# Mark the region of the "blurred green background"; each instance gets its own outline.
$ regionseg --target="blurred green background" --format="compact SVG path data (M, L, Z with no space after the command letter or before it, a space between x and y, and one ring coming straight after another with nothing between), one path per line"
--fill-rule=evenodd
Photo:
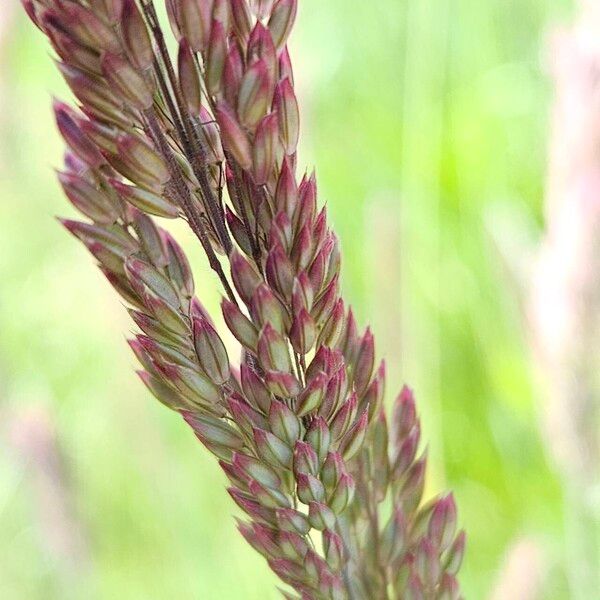
M431 491L453 488L470 542L461 580L467 599L490 598L509 549L525 541L535 568L543 572L541 598L569 599L565 558L562 492L539 427L543 402L536 390L517 297L500 268L486 224L488 209L498 203L516 207L541 228L552 85L543 64L548 35L556 23L569 22L572 8L567 0L383 0L367 2L303 0L292 44L303 114L303 163L316 164L321 194L343 243L345 292L363 323L372 323L390 374L389 399L404 380L416 389L430 447ZM0 595L5 599L122 598L268 599L278 597L265 564L237 535L223 476L181 421L153 400L133 375L134 361L123 339L131 326L119 301L85 252L53 219L72 211L59 192L52 169L60 164L62 149L51 117L50 96L66 92L53 66L44 39L21 14L17 0L2 2L0 53ZM199 294L214 308L218 299L214 281L190 237Z

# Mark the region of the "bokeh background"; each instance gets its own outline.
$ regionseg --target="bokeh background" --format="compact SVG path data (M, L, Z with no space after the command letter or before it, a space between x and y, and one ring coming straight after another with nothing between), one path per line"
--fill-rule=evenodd
M542 244L552 217L544 207L551 175L556 117L556 39L567 32L581 9L564 0L380 0L373 2L302 0L292 46L304 121L301 163L316 164L321 194L343 243L345 292L363 323L371 323L390 371L389 400L405 380L416 390L430 451L430 493L452 487L468 537L468 551L461 577L466 599L597 599L599 487L580 464L581 454L556 454L568 435L548 417L557 403L566 415L578 411L577 398L552 395L552 377L566 364L544 362L532 322L551 298L530 302L531 257ZM60 164L62 149L51 118L50 95L67 95L42 37L22 15L17 0L3 0L0 15L0 557L0 596L8 600L61 599L269 599L278 597L265 564L237 535L223 476L181 420L156 403L133 375L134 362L124 341L131 326L123 308L83 248L60 229L53 216L71 213L55 182L53 168ZM217 287L190 236L199 292L209 307L217 307ZM581 347L591 363L587 377L600 370L598 347L588 340ZM597 92L584 96L576 111L600 108ZM588 420L590 447L583 445L583 456L590 459L598 424ZM551 280L562 264L547 267Z

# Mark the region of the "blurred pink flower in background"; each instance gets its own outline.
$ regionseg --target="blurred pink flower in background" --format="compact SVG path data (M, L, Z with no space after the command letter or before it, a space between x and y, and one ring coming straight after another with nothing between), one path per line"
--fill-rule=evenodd
M549 62L554 89L543 229L538 238L526 214L506 205L488 207L488 226L509 278L505 283L516 284L518 297L522 304L525 330L537 377L541 428L547 450L561 477L565 511L563 569L568 579L571 600L589 600L591 590L600 589L600 15L600 3L581 2L576 24L555 31L550 42ZM522 552L516 541L501 574L494 599L508 597L518 599L537 597L528 592L520 595L519 573L509 566L518 561L512 554ZM511 596L501 595L511 589Z
M600 588L600 219L600 8L597 2L582 3L579 19L571 29L556 32L551 45L551 63L555 86L555 97L545 210L546 228L534 262L528 308L528 319L534 356L544 397L543 409L548 447L562 474L566 513L566 569L573 598L589 599L591 590Z
M572 477L577 475L585 479L598 476L600 450L598 430L600 404L597 372L600 364L600 50L600 23L598 8L590 8L571 31L557 33L552 44L552 61L556 92L546 203L546 229L534 269L529 315L535 354L548 395L548 432L554 457Z
M33 512L40 546L47 560L54 565L53 571L66 591L85 572L88 560L88 554L81 524L78 520L68 468L60 449L52 417L44 408L33 407L20 407L13 412L3 411L2 418L6 442L16 462L22 470L34 501Z

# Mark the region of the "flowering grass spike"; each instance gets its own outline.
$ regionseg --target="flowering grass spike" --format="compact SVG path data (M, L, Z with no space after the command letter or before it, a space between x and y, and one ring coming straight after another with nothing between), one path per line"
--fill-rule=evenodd
M49 39L57 56L57 65L77 100L77 109L56 101L53 112L68 149L59 179L67 197L86 219L61 221L91 252L105 276L129 306L129 313L141 332L129 342L141 365L140 378L160 401L180 414L220 464L230 481L229 495L247 517L238 523L241 534L264 558L286 586L285 597L307 599L455 599L461 597L456 577L464 549L464 534L457 531L456 508L451 494L422 504L427 456L419 452L420 428L412 392L406 387L398 396L390 419L383 409L385 366L377 365L372 332L360 331L352 313L339 296L340 253L337 240L327 223L326 209L318 207L315 174L298 174L299 112L287 42L297 13L297 0L165 0L168 19L179 48L171 57L153 0L22 0L27 13ZM223 320L241 347L240 365L235 367L213 321L195 294L192 272L182 248L153 218L184 219L197 237L221 285Z

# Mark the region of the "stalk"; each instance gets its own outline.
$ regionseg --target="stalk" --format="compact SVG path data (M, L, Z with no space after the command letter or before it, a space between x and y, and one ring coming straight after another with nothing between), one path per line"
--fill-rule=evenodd
M55 102L56 121L68 147L60 180L68 198L87 220L63 220L65 227L84 243L113 287L124 298L140 331L129 343L141 365L140 378L158 400L181 415L205 447L216 457L231 482L228 492L247 518L238 524L241 534L266 560L285 586L284 597L310 600L385 598L458 599L460 591L456 576L464 550L464 532L457 532L456 506L450 494L422 503L427 457L419 453L420 427L412 391L404 387L389 416L383 408L385 364L377 366L374 339L369 329L361 331L339 293L340 259L337 239L318 204L316 177L298 173L299 112L287 42L296 16L297 0L167 0L167 13L179 47L176 69L151 0L22 0L31 18L49 39L57 55L58 66L77 99L78 109ZM195 294L193 275L183 250L154 217L188 220L225 292L221 308L226 325L240 344L241 359L232 363L213 321ZM218 253L223 253L229 269L223 269ZM224 174L229 198L222 198Z

